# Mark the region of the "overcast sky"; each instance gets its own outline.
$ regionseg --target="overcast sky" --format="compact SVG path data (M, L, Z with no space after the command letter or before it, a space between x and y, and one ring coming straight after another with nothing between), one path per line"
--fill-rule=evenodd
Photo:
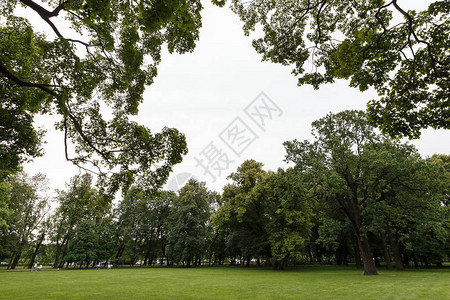
M291 73L292 68L262 61L251 45L251 38L244 36L241 21L227 8L218 8L205 1L200 39L194 52L181 55L164 53L154 84L146 89L139 113L135 120L157 132L165 126L177 128L186 135L189 151L182 163L175 167L171 177L185 173L193 175L206 183L209 188L220 191L227 181L226 176L235 170L244 160L253 159L263 163L266 170L275 170L280 167L285 168L283 141L311 139L311 122L320 118L331 112L335 113L348 109L365 109L367 101L378 97L375 93L370 91L362 93L356 89L348 87L348 82L342 80L314 91L310 86L297 86L297 80ZM35 159L33 163L26 165L25 170L32 174L39 172L46 173L51 183L51 189L64 188L64 183L80 171L64 159L63 134L52 129L55 119L39 117L37 123L49 131L44 146L46 156ZM424 157L439 153L449 154L450 144L450 131L438 130L424 130L420 140L412 141ZM404 1L398 1L406 8L423 7L430 1Z

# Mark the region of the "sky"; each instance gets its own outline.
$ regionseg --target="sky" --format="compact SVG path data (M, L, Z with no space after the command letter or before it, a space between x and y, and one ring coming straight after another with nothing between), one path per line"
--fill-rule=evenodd
M297 80L291 72L292 67L264 62L251 45L252 38L244 36L240 19L229 9L216 7L204 1L203 23L195 52L181 55L164 52L155 82L144 91L144 101L139 108L139 113L134 120L148 127L155 133L160 131L164 126L176 128L186 135L189 152L180 164L176 165L165 188L175 190L180 187L192 176L206 183L207 187L220 192L227 181L226 177L248 158L264 163L264 170L275 170L289 166L284 161L285 153L283 141L311 139L311 122L327 115L349 109L365 109L367 101L377 98L376 92L369 91L362 93L357 89L349 87L347 81L338 81L315 90L309 86L297 86ZM31 174L39 172L47 174L51 189L62 189L71 177L83 173L64 158L63 133L53 130L56 117L40 116L35 123L48 131L44 148L46 154L25 166L24 170ZM410 141L416 146L423 157L439 153L449 154L450 144L450 130L423 130L420 140ZM403 1L398 2L408 8L423 8L429 1Z

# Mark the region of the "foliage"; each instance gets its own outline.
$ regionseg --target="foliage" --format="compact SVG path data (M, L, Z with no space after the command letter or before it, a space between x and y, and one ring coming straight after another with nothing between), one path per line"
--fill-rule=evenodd
M201 183L191 178L186 185L180 189L178 197L174 201L174 205L171 216L170 227L168 238L168 255L175 263L185 262L188 267L191 265L191 261L197 262L201 258L206 246L206 240L208 233L207 222L210 216L210 206L212 198L212 193L207 190L204 182Z
M5 0L0 5L0 90L2 95L0 111L0 181L5 176L18 170L20 164L30 158L41 154L42 132L32 126L35 114L55 114L61 117L56 127L64 132L66 158L79 166L101 175L100 182L108 187L105 191L111 194L121 188L125 190L133 184L148 190L156 190L165 182L173 165L179 163L187 151L185 137L177 129L165 128L159 133L152 133L149 129L130 120L130 115L136 115L146 86L152 83L157 73L157 66L161 60L161 48L166 45L170 52L184 53L193 51L199 36L202 6L199 0L167 1L146 1L139 3L115 0L90 1L78 0L59 1ZM38 15L51 34L39 33L29 22ZM26 9L28 19L19 16L19 1ZM70 141L75 144L75 150L71 152Z
M316 139L313 143L306 141L302 142L296 141L286 142L287 160L296 162L296 169L307 177L315 186L316 198L327 201L335 201L345 213L351 223L357 238L366 273L375 273L370 235L381 236L387 235L392 245L392 249L396 262L396 267L403 270L400 246L411 248L411 237L421 233L421 224L436 230L435 234L427 234L423 231L423 237L428 236L427 243L438 243L431 247L425 247L430 251L427 256L432 252L440 251L440 260L444 259L446 239L445 228L446 219L441 217L441 204L444 188L448 183L448 177L444 174L442 165L429 163L421 159L414 147L376 134L368 124L363 112L353 111L345 111L335 115L331 114L313 123L313 134ZM335 241L321 237L320 242L331 243L327 246L336 247ZM336 226L330 226L330 221L323 220L329 224L325 227L319 227L319 236L324 229L329 230Z
M8 183L6 182L0 182L0 231L2 231L8 229L8 226L6 221L11 212L8 208L8 204L10 200L10 187Z
M73 250L71 243L78 234L85 235L91 234L90 230L95 230L86 224L104 217L109 208L108 203L105 203L96 190L92 186L92 176L88 174L74 176L67 186L67 190L58 191L57 200L59 205L52 219L54 229L51 235L51 239L56 245L56 250L54 264L54 268L61 267L66 262L73 262L72 256L65 257L69 251ZM80 225L85 227L79 232ZM84 241L75 241L75 243L84 243Z
M291 168L285 171L280 168L277 173L269 173L267 177L260 183L262 196L266 198L266 214L270 216L266 228L271 250L271 258L277 268L282 269L288 264L289 260L302 261L305 247L310 237L312 224L311 219L313 215L313 205L308 187L308 183Z
M47 181L46 177L42 174L38 174L32 177L22 173L10 178L8 182L10 187L8 196L9 200L7 208L10 213L6 220L7 230L2 230L0 238L2 241L0 248L1 255L9 255L10 259L9 268L14 269L18 263L24 250L29 246L33 239L36 231L44 220L45 216L48 211L48 202L46 198L41 195L42 191L46 189Z
M213 222L219 231L224 231L228 232L227 239L227 244L228 252L234 257L241 255L246 258L248 263L252 257L270 257L270 249L266 227L268 221L268 217L265 213L265 198L258 192L256 188L266 175L266 172L262 170L262 164L252 160L246 160L234 173L230 174L228 178L233 180L233 183L225 186L223 192L221 201L222 205L217 211L213 218Z
M423 11L407 10L401 7L397 0L387 1L331 1L321 0L281 1L258 0L249 2L233 0L232 8L245 23L244 28L245 33L261 28L265 35L254 40L253 45L257 52L263 55L263 59L286 65L294 65L293 73L299 77L298 84L309 84L316 88L325 83L331 83L340 78L349 79L351 86L364 91L374 87L380 98L368 103L369 120L384 132L395 137L401 136L418 137L422 128L450 128L449 92L450 60L449 49L450 21L449 17L450 5L449 1L434 1ZM398 21L394 17L395 13L401 16Z

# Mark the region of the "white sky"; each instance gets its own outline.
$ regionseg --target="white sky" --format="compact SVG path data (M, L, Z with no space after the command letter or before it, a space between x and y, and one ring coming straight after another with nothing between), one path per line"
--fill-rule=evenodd
M291 68L267 62L261 62L261 58L253 49L250 38L244 36L241 21L227 8L218 8L206 1L200 38L194 53L180 55L164 53L154 84L147 88L136 120L156 133L164 127L175 127L186 135L189 151L182 163L174 167L173 176L183 173L189 173L206 182L209 188L220 191L227 181L226 176L235 170L244 160L253 159L263 163L266 170L275 170L279 167L287 167L283 161L285 153L282 142L295 139L310 139L311 122L324 116L330 112L335 113L348 109L365 109L366 102L378 96L373 92L360 93L357 89L348 87L348 81L339 81L331 85L322 86L319 90L314 90L309 86L297 87L297 80L291 73ZM48 130L47 142L44 146L46 155L25 166L25 170L31 174L38 172L45 173L49 177L52 189L62 189L72 176L79 173L78 169L64 159L63 134L52 129L55 119L40 116L37 123ZM237 116L259 137L238 156L231 151L219 136ZM283 112L281 116L275 116L267 122L264 132L249 119L243 110L263 91ZM215 181L198 166L195 158L204 159L200 153L208 146L211 142L233 161L220 176L213 170L216 177ZM438 153L449 153L450 145L450 131L437 130L425 130L420 140L413 141L423 156L429 156ZM408 1L404 0L399 3L408 9L415 7L420 8L432 1Z

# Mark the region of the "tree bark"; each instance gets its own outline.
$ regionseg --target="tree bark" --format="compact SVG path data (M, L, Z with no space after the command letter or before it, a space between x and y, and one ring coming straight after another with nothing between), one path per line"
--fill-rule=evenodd
M35 251L34 251L30 262L28 266L28 269L31 269L34 263L35 259L37 255L41 245L45 237L45 233L42 233L36 245Z
M7 271L8 270L11 268L12 264L13 261L16 255L16 251L14 251L8 263Z
M308 256L311 263L315 262L314 261L314 259L312 253L310 245L309 247L308 245L307 250Z
M375 265L376 267L380 267L381 265L378 257L378 253L377 249L374 249L373 252Z
M393 252L396 270L404 270L404 268L400 252L400 246L398 240L396 239L395 238L391 231L389 227L388 228L388 235L391 243L391 247Z
M355 260L355 264L357 269L361 269L363 268L361 262L361 258L359 246L357 239L356 241L354 240L353 244Z
M66 254L69 241L69 238L67 238L63 246L63 250L60 257L60 262L58 267L61 268L63 268L64 264L64 261L63 260Z
M21 254L21 250L19 250L16 254L12 262L11 268L9 269L15 269L15 268L17 265L22 253Z
M359 238L358 236L358 242L363 263L364 269L364 275L378 275L375 264L373 256L370 245L367 239L360 236Z
M382 234L381 232L381 238L384 255L384 257L386 264L386 268L389 270L393 269L392 268L391 258L390 257L386 242L386 237L383 232Z

